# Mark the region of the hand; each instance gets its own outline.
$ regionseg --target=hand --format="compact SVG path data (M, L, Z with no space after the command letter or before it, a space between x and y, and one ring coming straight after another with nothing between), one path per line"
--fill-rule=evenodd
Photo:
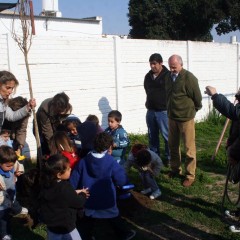
M206 91L203 93L210 95L208 96L212 96L217 93L216 88L215 88L211 86L207 86L205 87Z
M83 192L84 193L85 193L87 199L90 195L89 190L88 188L82 188L84 189L80 189L76 190L76 193L79 194Z
M31 100L30 98L28 105L27 105L29 109L30 111L30 109L34 109L36 106L36 101L33 97Z
M15 173L14 173L16 177L17 177L23 174L23 171L15 171Z
M147 166L143 166L140 168L144 171L147 171L148 169L148 167Z

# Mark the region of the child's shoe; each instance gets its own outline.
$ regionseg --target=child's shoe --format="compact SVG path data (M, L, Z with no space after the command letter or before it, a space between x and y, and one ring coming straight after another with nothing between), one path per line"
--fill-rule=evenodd
M12 239L11 235L6 235L1 239L4 240L12 240Z
M145 195L151 192L153 190L150 188L148 188L143 190L142 189L141 194Z
M161 193L160 189L157 189L157 190L151 193L150 198L152 200L153 200L159 197L160 195L161 197Z
M20 213L18 214L27 215L28 213L28 209L23 207L22 208L22 209Z
M240 231L240 226L233 225L229 227L230 231L234 233L239 233Z
M239 209L234 211L226 210L225 211L225 215L228 217L232 218L236 218L240 217L240 210Z

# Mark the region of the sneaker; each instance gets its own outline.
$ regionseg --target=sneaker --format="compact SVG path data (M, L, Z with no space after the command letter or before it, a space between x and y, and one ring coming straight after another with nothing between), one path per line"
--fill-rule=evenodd
M150 198L152 200L153 200L159 197L160 195L161 197L161 193L160 189L157 189L157 190L151 193Z
M130 240L131 239L136 235L136 231L132 230L130 230L128 234L122 239L125 240Z
M22 209L20 213L20 214L25 215L29 214L28 213L28 209L23 207L22 208Z
M148 188L143 190L142 189L141 194L145 195L151 192L153 190L150 188Z
M225 211L225 215L228 217L232 218L236 218L240 217L240 210L239 209L234 211L226 210Z
M6 235L1 239L4 240L12 240L12 239L11 235Z
M234 233L239 233L240 231L240 226L233 225L229 227L230 231Z

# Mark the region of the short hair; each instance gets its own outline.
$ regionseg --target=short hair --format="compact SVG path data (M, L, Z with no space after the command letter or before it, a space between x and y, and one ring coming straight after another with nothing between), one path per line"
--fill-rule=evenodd
M58 115L59 114L70 114L72 110L72 107L70 103L69 102L69 97L63 92L61 93L59 93L54 96L51 102L51 106L53 109L54 113Z
M0 147L0 164L9 163L15 163L17 161L18 157L15 152L14 149L8 146L4 145L3 145L1 146Z
M120 123L122 119L122 114L117 110L113 110L108 113L108 118L114 118L114 120Z
M99 153L104 152L102 151L108 150L113 143L113 139L112 136L105 132L100 132L102 133L97 134L94 140L94 150Z
M135 161L138 166L143 167L147 165L151 162L151 156L150 152L146 149L143 149L141 150L137 153Z
M27 99L20 96L17 97L10 99L9 98L8 105L13 111L15 111L27 105L28 103Z
M142 149L146 149L149 147L147 145L139 143L136 143L132 146L131 151L134 157L136 157L139 151L144 150Z
M1 129L0 135L7 134L11 135L9 134L11 134L11 130L7 129Z
M162 63L163 61L163 60L162 56L158 53L155 53L151 55L149 59L149 62L151 62L155 61L159 63Z
M97 116L96 115L92 115L90 113L86 119L86 121L90 121L96 123L96 125L99 125L99 120Z

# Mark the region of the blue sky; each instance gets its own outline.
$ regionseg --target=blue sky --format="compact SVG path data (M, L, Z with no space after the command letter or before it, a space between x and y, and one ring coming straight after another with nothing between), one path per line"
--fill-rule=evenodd
M59 11L61 11L63 17L74 18L82 18L96 16L101 16L103 19L103 34L109 34L128 35L130 28L128 24L128 19L127 15L128 11L128 4L129 0L59 0ZM240 31L230 33L230 34L218 36L214 30L212 31L213 37L215 42L230 42L230 36L236 35L239 43L240 41ZM32 0L34 7L34 11L37 16L42 11L42 0ZM0 2L16 2L16 0L0 0Z

